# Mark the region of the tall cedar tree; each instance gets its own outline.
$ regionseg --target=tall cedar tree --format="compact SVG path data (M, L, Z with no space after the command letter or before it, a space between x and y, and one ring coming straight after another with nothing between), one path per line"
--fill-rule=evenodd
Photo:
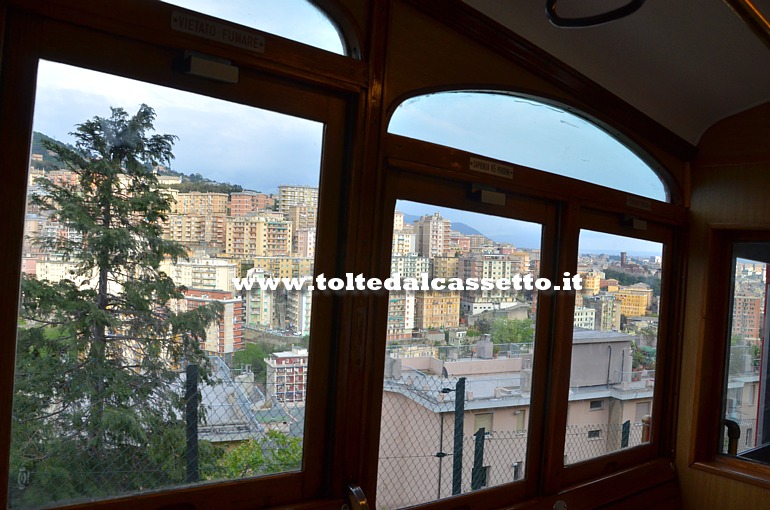
M162 238L162 223L171 207L171 196L160 190L152 167L172 160L173 135L152 134L155 110L143 104L134 117L115 107L109 118L96 117L76 126L74 148L49 140L44 144L78 180L73 185L40 178L31 200L67 231L67 236L41 237L36 241L49 253L77 263L72 278L55 283L29 278L23 279L14 408L12 467L22 478L10 482L14 506L45 504L72 498L99 497L179 483L184 480L184 431L180 369L187 363L199 363L206 379L209 364L198 343L221 309L215 305L178 313L172 304L183 295L170 277L158 270L164 257L185 258L185 247Z

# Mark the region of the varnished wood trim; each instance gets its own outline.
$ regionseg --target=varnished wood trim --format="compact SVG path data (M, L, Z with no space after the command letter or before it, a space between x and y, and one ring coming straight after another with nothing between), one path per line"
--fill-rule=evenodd
M550 200L568 201L579 197L583 206L630 215L672 225L684 225L686 221L686 211L683 207L612 189L571 178L518 165L503 161L397 135L385 134L384 154L391 165L429 174L442 175L446 178L489 185L514 194L527 194ZM470 156L496 162L513 168L515 176L511 179L470 171L468 165ZM628 207L629 197L633 200L637 199L650 207L642 208Z
M191 50L229 60L235 65L252 67L288 77L305 79L312 84L338 88L342 90L354 92L367 84L367 64L355 59L329 52L272 34L209 16L155 0L111 0L107 9L105 2L98 0L81 0L76 3L66 0L9 0L10 8L39 17L46 17L79 26L95 28L115 36L119 36L176 50ZM174 11L188 12L197 16L259 34L265 38L265 53L257 53L222 43L171 30L171 16ZM61 41L65 47L67 41Z

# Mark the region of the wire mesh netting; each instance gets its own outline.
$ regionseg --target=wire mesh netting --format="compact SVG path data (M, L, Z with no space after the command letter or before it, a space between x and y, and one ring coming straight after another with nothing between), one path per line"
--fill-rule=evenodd
M281 403L272 391L266 394L254 380L254 374L247 370L232 370L220 357L209 357L208 377L197 379L198 367L192 365L176 373L167 393L157 392L151 401L143 402L136 401L134 409L113 409L84 402L77 408L50 409L33 421L15 423L9 508L35 508L68 501L107 497L204 481L232 479L300 470L302 466L304 418L304 402ZM23 399L16 399L14 415L21 420L24 415ZM89 427L97 412L101 413L99 432ZM24 372L17 372L17 379L26 377Z
M509 378L488 378L474 379L432 376L413 369L405 369L395 378L392 369L384 384L377 494L377 508L398 508L427 502L515 481L524 478L527 443L527 416L528 394L512 389L520 383ZM498 414L484 403L488 396L502 398L501 390L520 404L514 408L508 407Z

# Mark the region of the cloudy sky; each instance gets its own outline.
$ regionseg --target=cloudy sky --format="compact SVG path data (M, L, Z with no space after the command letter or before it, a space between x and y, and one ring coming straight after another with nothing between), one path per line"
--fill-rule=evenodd
M186 173L199 173L208 178L266 192L276 192L278 184L318 184L323 127L320 123L51 62L39 62L34 129L62 141L71 142L73 126L95 116L110 116L110 106L120 106L133 114L143 102L156 109L156 132L178 135L172 169ZM578 116L521 98L502 98L493 95L443 94L409 100L398 109L389 128L391 132L455 147L499 159L583 179L654 198L663 199L666 192L647 166L621 144ZM176 0L169 2L341 53L340 37L330 24L318 22L322 15L302 0L249 0L245 2L212 2L208 0ZM468 224L493 239L529 248L539 247L540 225L404 202L398 206L409 214L422 215L439 211L448 218ZM587 234L581 237L581 250L600 251L659 252L659 245L635 241L618 242L611 237Z

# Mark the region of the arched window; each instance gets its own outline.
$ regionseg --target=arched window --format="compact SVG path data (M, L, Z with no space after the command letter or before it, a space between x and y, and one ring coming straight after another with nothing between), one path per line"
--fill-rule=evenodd
M391 118L388 132L475 153L662 201L668 201L667 188L650 163L596 124L561 107L535 100L502 93L478 91L461 91L430 94L412 98L399 105Z
M277 35L331 52L343 55L347 54L345 41L339 28L328 15L309 0L282 0L278 2L271 0L235 0L223 1L201 0L164 0L165 2Z

